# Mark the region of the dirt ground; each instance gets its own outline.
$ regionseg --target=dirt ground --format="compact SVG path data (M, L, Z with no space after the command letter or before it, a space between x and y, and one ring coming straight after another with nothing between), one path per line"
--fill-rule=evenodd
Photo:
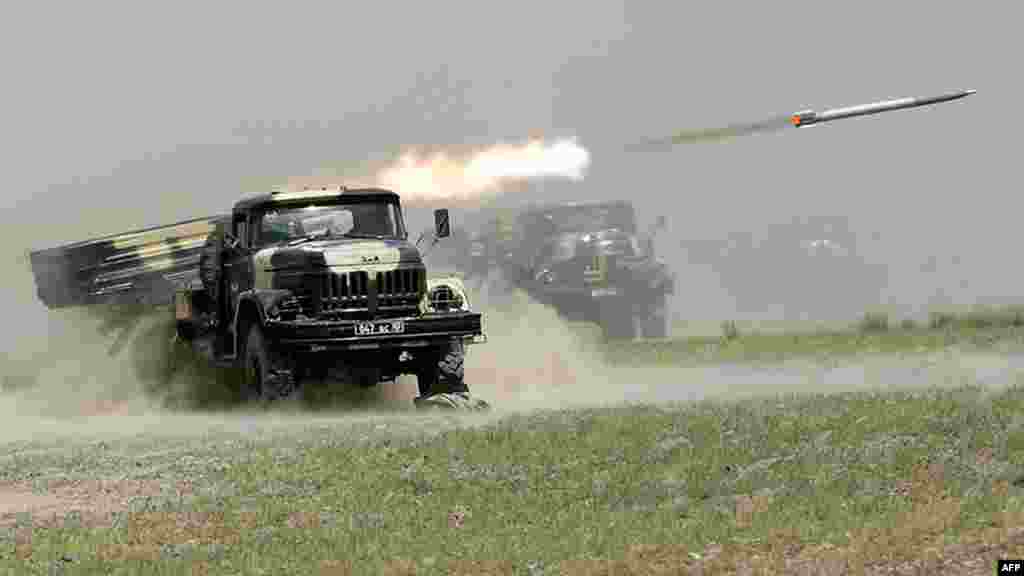
M125 511L128 502L134 497L157 496L160 492L159 484L149 481L127 480L67 480L47 482L42 492L25 482L16 482L0 486L0 527L15 525L20 518L30 515L35 527L58 526L72 514L76 514L86 525L103 525L112 521L114 513Z

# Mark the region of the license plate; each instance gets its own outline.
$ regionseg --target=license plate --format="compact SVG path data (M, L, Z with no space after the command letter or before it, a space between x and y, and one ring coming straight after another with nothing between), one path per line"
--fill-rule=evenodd
M360 322L355 325L355 334L358 336L370 336L375 335L398 334L404 333L405 329L405 324L403 320L388 320L390 321L366 322Z

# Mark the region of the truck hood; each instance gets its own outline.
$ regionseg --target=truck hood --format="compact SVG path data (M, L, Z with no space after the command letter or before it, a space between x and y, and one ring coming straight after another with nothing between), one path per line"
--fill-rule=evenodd
M671 275L664 263L646 252L642 240L635 235L616 229L606 229L562 234L555 239L556 247L551 255L535 267L536 278L542 282L541 289L570 290L589 290L594 286L607 283L613 285L648 285L655 286L664 284Z
M605 252L617 255L633 256L639 247L636 243L637 239L634 235L629 234L618 229L600 229L581 233L575 235L575 238L578 243L591 246L597 249L601 252Z
M258 270L265 271L300 268L314 268L331 267L368 269L384 267L391 268L401 265L409 265L422 264L420 252L406 240L354 239L329 239L309 242L295 246L284 244L262 249L254 255L255 265Z
M578 260L587 264L592 260L590 254L596 253L608 256L617 257L634 258L642 255L642 246L640 240L635 236L616 229L597 229L599 230L564 233L557 236L553 242L561 248L555 252L561 253L561 258L555 258L555 261Z

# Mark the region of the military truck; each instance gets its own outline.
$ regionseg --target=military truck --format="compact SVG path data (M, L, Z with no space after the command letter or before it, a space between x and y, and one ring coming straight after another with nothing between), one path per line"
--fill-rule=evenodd
M481 314L472 310L464 286L458 277L429 277L418 246L409 241L398 193L381 188L340 188L282 189L239 200L228 214L109 236L29 253L40 300L51 309L73 306L156 306L173 310L177 336L203 359L242 374L242 394L251 399L270 401L291 395L306 377L333 378L367 388L407 373L417 376L419 391L418 406L486 407L486 403L470 398L462 375L465 346L485 341ZM433 243L451 234L447 209L434 211Z
M659 217L655 232L641 236L638 232L634 207L629 201L569 202L530 206L489 221L476 240L485 246L483 257L499 267L506 279L539 301L552 306L565 320L598 323L607 339L664 338L668 331L667 307L669 298L674 292L674 277L666 265L654 255L653 238L664 225L664 219Z

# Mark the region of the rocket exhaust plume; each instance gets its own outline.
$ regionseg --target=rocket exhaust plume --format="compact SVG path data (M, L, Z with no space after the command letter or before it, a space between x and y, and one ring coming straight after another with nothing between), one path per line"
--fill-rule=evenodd
M439 203L452 204L476 204L507 191L510 185L527 181L554 178L575 181L583 180L590 163L590 152L573 139L562 139L550 142L539 139L532 139L519 144L499 143L469 152L446 150L431 152L412 150L405 152L382 168L363 175L343 176L309 176L288 178L287 188L330 186L364 187L369 186L385 188L397 192L405 204L434 205Z
M403 202L418 203L474 203L502 193L504 185L519 181L554 178L576 181L583 179L590 162L590 153L572 138L547 143L542 140L533 140L518 144L501 143L467 154L458 155L442 152L427 154L409 151L375 175L375 185L394 190L402 196Z

